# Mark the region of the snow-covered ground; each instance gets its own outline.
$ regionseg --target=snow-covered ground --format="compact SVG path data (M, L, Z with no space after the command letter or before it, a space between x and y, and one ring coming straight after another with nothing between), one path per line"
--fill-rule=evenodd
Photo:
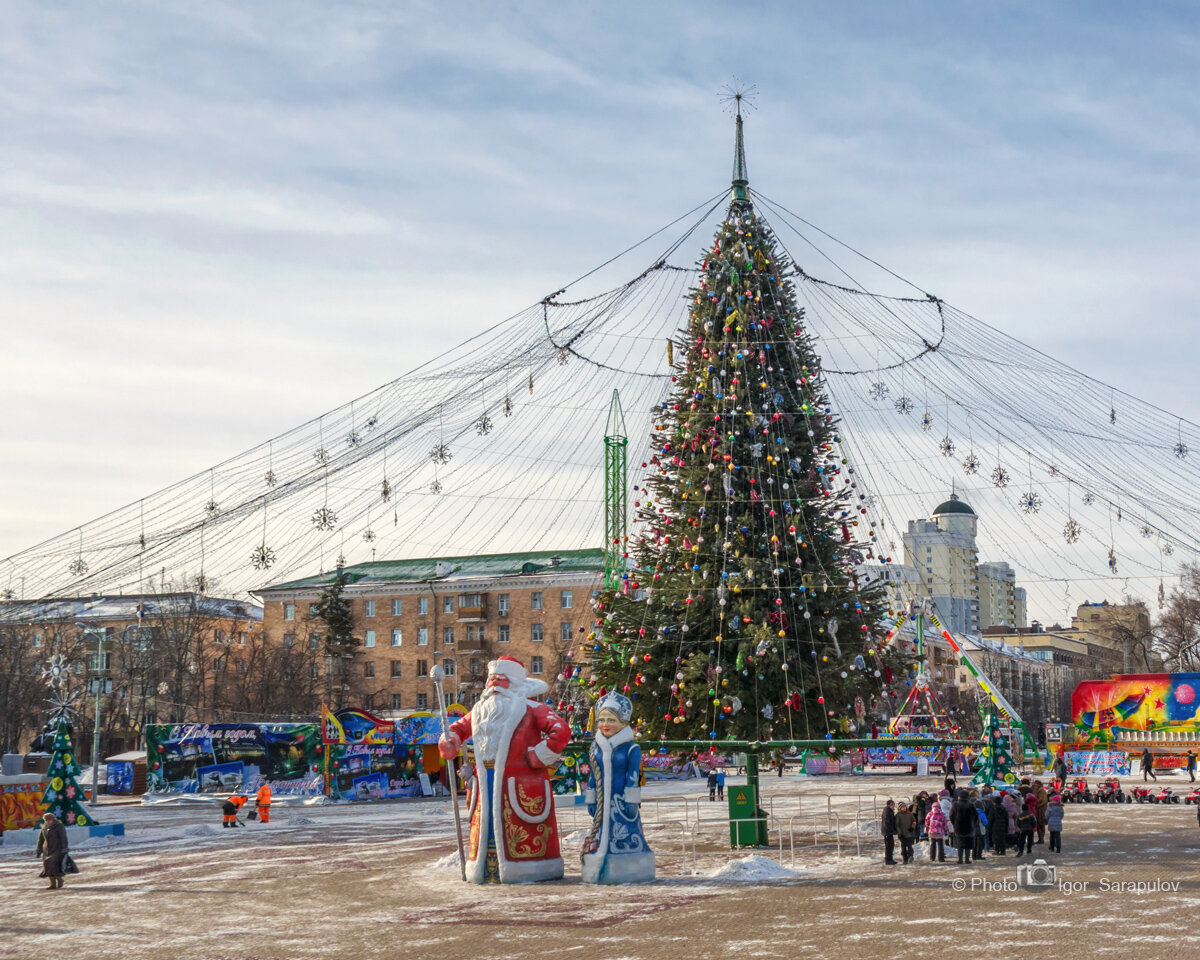
M442 799L361 804L276 804L270 824L223 829L218 806L177 803L101 808L101 820L125 822L126 837L94 839L74 849L81 871L62 892L44 892L28 847L0 846L0 960L79 956L147 960L265 960L269 958L541 958L574 954L607 958L696 958L732 954L760 957L826 957L848 951L857 958L923 956L982 945L1017 958L1084 949L1088 957L1186 957L1200 955L1200 936L1188 928L1200 898L1200 830L1194 806L1067 805L1062 855L1035 852L1058 868L1060 886L1036 892L1018 886L1015 857L990 857L973 866L930 863L921 845L914 865L884 867L876 814L885 799L940 787L940 779L883 775L829 778L765 777L763 806L773 814L770 849L730 851L723 804L709 802L702 781L652 783L644 790L647 832L659 860L659 882L623 888L585 887L578 881L578 858L587 812L561 797L558 808L568 875L562 882L522 887L473 887L459 881L450 804ZM1161 778L1186 795L1186 775Z

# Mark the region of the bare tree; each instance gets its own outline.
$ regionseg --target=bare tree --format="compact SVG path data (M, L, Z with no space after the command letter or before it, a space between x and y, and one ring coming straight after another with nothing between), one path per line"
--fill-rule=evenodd
M1157 625L1157 648L1170 672L1191 672L1200 670L1200 564L1188 563L1181 568L1179 584L1171 591Z
M32 604L0 603L0 748L5 752L21 752L43 728L52 709L48 701L54 691L47 685L44 673L52 657L60 656L65 668L61 685L56 687L66 698L82 696L86 680L86 650L70 621L37 620L39 609Z

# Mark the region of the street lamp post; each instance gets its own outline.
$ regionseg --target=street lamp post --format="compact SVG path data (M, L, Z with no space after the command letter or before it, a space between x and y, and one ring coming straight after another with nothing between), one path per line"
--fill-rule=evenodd
M98 646L96 664L96 690L95 719L93 735L91 764L92 768L92 789L89 805L95 807L98 803L99 781L99 769L98 765L100 732L101 702L103 683L102 671L104 659L103 645L106 631L102 628L96 633Z

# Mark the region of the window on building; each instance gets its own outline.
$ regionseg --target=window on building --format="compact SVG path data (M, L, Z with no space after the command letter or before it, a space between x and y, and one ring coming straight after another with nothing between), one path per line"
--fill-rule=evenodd
M455 608L454 603L454 597L447 596L443 598L442 605L443 613L453 613Z
M364 648L373 648L376 644L376 635L374 630L367 630L364 634Z
M320 640L320 636L316 634L311 634L308 639L308 649L314 651L318 649Z
M393 660L391 663L391 678L396 679L400 678L402 675L402 661ZM420 668L422 661L418 661L418 668ZM422 676L425 674L418 674Z
M561 592L560 603L562 609L571 609L573 606L573 590L564 590Z
M510 595L506 593L502 594L499 594L497 598L497 611L499 616L507 616L510 608Z
M469 644L475 640L475 630L474 626L468 626L466 629L466 640Z
M478 628L478 639L481 643L485 641L485 626L481 624Z
M417 630L417 645L423 646L428 644L428 628L422 627Z
M427 709L428 703L428 698L426 693L418 693L416 697L416 708L419 710Z
M426 660L417 660L416 665L416 676L419 678L424 678L428 676L428 664Z
M283 605L284 613L284 621L291 621L295 619L295 605L292 603L286 603Z
M543 609L543 595L541 591L531 592L531 609L535 610L539 610Z
M443 706L448 707L453 705L455 700L455 694L445 690L442 695Z
M375 662L371 661L366 661L364 664L364 676L367 678L375 678Z
M509 642L510 638L510 629L509 625L505 624L498 627L498 642L503 643Z
M402 710L402 695L397 693L398 694L392 694L391 699L391 706L392 710Z
M39 632L35 632L33 635L33 647L38 648L42 646L43 638L43 634Z
M391 645L394 647L398 647L402 645L402 630L398 628L392 629L391 638Z
M453 645L455 641L454 632L454 628L450 627L445 627L443 630L443 643L447 645Z
M442 661L442 667L443 671L446 676L453 676L455 673L455 662L452 658L447 658Z
M543 639L543 624L533 624L531 627L531 642L541 642Z
M239 646L245 646L247 643L247 631L239 631L237 635L237 642Z
M368 600L364 602L364 616L368 618L372 618L376 616L376 602L373 600Z
M391 615L394 617L403 615L402 614L403 607L401 599L391 599Z
M290 648L294 646L295 637L293 633L285 633L283 636L283 645L288 648Z
M480 594L472 594L468 595L461 595L459 598L459 609L467 608L472 609L482 608L483 604L483 596Z
M540 656L531 657L530 675L540 675L543 671L543 658Z
M420 615L428 615L428 597L419 597L417 603L417 613Z
M319 676L319 665L315 662L310 664L310 671L309 669L311 679L317 679Z
M480 675L483 671L483 662L478 658L472 658L469 662L469 668L471 675L476 676Z
M560 625L560 640L565 641L569 641L572 639L573 629L573 624L565 622Z

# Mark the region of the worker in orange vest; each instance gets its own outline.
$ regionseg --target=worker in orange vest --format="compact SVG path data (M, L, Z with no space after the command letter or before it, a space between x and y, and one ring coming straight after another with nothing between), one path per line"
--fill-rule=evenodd
M256 796L256 809L259 821L263 823L269 823L269 809L272 797L272 792L268 783L264 782L260 787Z
M248 797L238 794L234 794L222 802L223 822L223 827L228 828L234 828L240 825L244 825L237 819L237 812L246 801Z

